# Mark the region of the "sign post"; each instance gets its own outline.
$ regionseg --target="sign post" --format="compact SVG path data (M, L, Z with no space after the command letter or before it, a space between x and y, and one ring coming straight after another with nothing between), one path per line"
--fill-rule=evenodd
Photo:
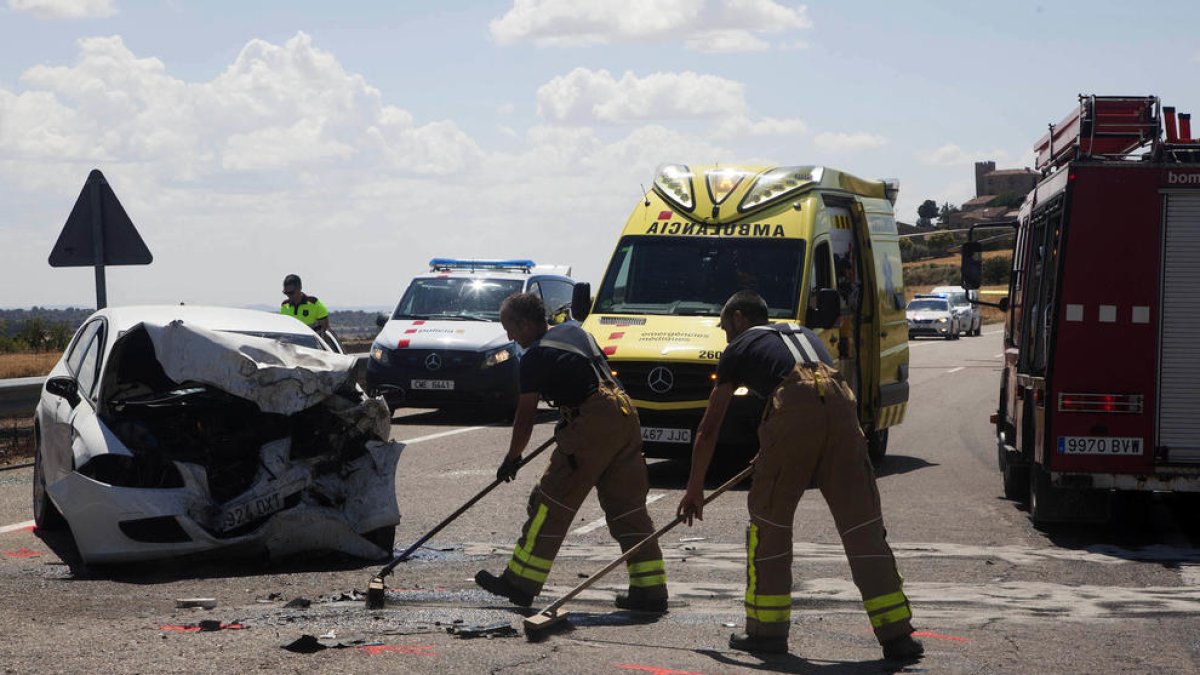
M94 266L97 302L96 309L107 307L107 294L105 272L105 265L135 265L152 263L153 257L101 172L92 169L49 257L48 263L53 267Z

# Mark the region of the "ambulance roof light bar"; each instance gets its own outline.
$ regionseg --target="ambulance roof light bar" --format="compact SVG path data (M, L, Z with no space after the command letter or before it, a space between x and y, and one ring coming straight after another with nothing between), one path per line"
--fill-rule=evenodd
M537 265L534 261L526 259L468 259L446 258L434 258L430 260L429 265L432 271L468 270L472 271L479 270L515 270L528 273Z

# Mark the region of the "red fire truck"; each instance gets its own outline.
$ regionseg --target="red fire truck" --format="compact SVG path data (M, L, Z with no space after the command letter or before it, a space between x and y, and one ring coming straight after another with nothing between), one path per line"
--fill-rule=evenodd
M1036 143L1037 167L1045 174L1019 210L1008 296L996 305L1006 312L1004 336L1005 358L995 422L999 462L1006 498L1028 501L1033 522L1107 519L1113 491L1200 492L1200 141L1191 139L1190 116L1160 106L1159 98L1081 96L1078 108ZM964 244L962 268L964 287L979 288L982 266L980 241Z

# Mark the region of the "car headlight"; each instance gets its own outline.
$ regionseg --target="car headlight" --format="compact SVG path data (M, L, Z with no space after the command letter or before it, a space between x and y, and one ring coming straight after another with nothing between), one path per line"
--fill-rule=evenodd
M734 390L733 395L736 396L744 396L749 394L749 389L745 386L739 386Z
M510 359L513 355L510 347L506 346L492 351L486 354L481 367L488 368L502 363Z
M948 323L949 319L945 317L942 317L938 319L937 320L938 323Z
M380 346L376 345L372 347L370 354L372 359L380 363L386 363L387 355L387 350Z

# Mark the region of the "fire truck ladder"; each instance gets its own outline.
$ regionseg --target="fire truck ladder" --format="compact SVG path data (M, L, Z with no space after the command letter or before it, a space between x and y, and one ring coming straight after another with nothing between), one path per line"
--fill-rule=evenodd
M1135 149L1158 140L1160 131L1160 102L1156 96L1130 97L1080 95L1078 108L1056 125L1049 125L1049 131L1035 144L1034 149L1037 154L1036 167L1040 170L1055 169L1072 160L1088 158L1123 158Z

